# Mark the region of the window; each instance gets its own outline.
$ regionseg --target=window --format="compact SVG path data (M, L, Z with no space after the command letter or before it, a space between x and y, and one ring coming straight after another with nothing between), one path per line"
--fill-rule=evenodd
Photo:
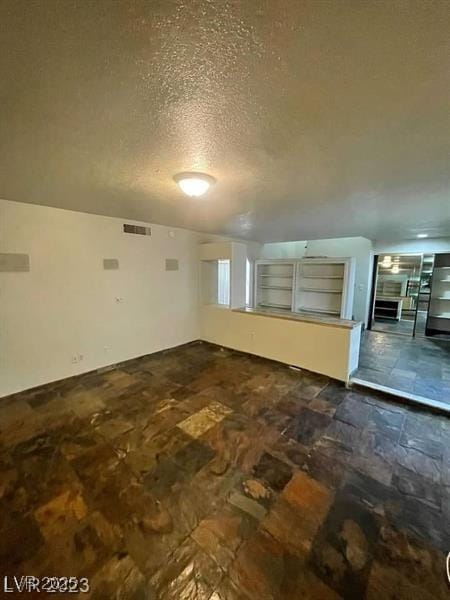
M218 260L218 304L230 306L230 260Z

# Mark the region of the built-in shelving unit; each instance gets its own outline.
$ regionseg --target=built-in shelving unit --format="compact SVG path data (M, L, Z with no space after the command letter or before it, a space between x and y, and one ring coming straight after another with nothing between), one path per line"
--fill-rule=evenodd
M294 311L303 312L336 315L348 319L352 319L354 278L354 263L352 258L321 258L319 259L304 259L298 262L295 282L294 305Z
M255 307L272 308L279 310L291 311L293 302L293 284L295 273L295 263L291 261L257 261L255 271Z
M431 281L431 291L430 295L428 316L426 326L426 335L436 335L443 334L450 335L450 253L436 254Z
M270 308L303 313L338 316L348 319L352 319L354 279L354 260L349 258L311 258L294 261L284 260L256 261L255 278L255 307Z
M407 283L405 279L405 282L386 279L382 276L379 276L377 283L377 290L376 288L377 297L401 297L406 295L406 287Z
M402 299L398 298L391 299L385 298L380 299L378 297L375 301L375 305L374 314L375 318L399 320L401 316L402 304Z

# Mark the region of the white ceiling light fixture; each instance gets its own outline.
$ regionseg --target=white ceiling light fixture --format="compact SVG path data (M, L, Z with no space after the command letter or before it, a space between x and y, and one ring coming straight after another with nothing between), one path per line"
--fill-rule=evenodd
M417 233L417 238L427 238L428 236L428 234L426 233L419 233L418 235Z
M192 197L198 197L204 195L208 190L216 181L212 176L203 173L195 172L183 172L174 176L174 180L185 194Z
M381 260L381 265L385 268L389 268L392 264L392 257L388 255L386 256L384 256L382 262Z
M399 272L399 267L397 264L392 267L391 272L394 274L398 274Z

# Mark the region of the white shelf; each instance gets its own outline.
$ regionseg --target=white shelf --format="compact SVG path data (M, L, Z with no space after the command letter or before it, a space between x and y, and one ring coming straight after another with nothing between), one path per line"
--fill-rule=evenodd
M333 310L329 309L324 309L308 307L300 307L300 312L320 313L338 315L340 314L340 311Z
M260 302L257 306L273 308L287 309L291 310L291 305L271 303L267 302Z
M302 291L312 292L325 293L342 294L342 290L332 290L316 288L312 288L300 287L302 288L298 288Z
M255 268L255 306L277 309L288 310L292 310L292 303L295 273L295 261L273 260L266 261L257 261Z
M343 276L335 276L317 275L302 275L301 277L304 279L343 279Z
M281 290L285 290L292 291L292 285L291 287L285 286L274 286L262 285L261 284L260 289L266 289Z
M275 260L258 260L255 265L254 294L254 305L269 308L278 308L298 312L304 310L309 313L337 315L347 319L352 318L353 295L354 285L354 259L350 258L326 257L322 258L304 258L292 260L283 259Z
M264 274L262 273L258 275L261 277L280 278L285 278L292 279L293 277L293 275L284 275L268 274Z
M330 257L319 259L306 259L300 262L297 271L296 286L294 304L296 310L319 314L337 315L346 318L351 318L352 308L352 293L354 286L354 263L351 259Z
M450 253L438 253L435 257L432 280L430 279L432 287L429 302L428 316L426 326L426 335L450 334L450 285Z

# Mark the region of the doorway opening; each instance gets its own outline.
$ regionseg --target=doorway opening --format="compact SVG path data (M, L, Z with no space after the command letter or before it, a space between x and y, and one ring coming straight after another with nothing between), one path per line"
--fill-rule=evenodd
M374 272L375 272L371 320L369 328L374 331L389 333L413 337L417 335L423 337L425 333L428 311L430 302L431 280L433 270L434 254L400 254L392 255L384 254L375 257Z
M353 378L353 382L385 391L425 404L442 408L450 413L450 254L417 254L381 254L374 257L374 274L372 282L372 294L368 328L362 335L359 367Z

